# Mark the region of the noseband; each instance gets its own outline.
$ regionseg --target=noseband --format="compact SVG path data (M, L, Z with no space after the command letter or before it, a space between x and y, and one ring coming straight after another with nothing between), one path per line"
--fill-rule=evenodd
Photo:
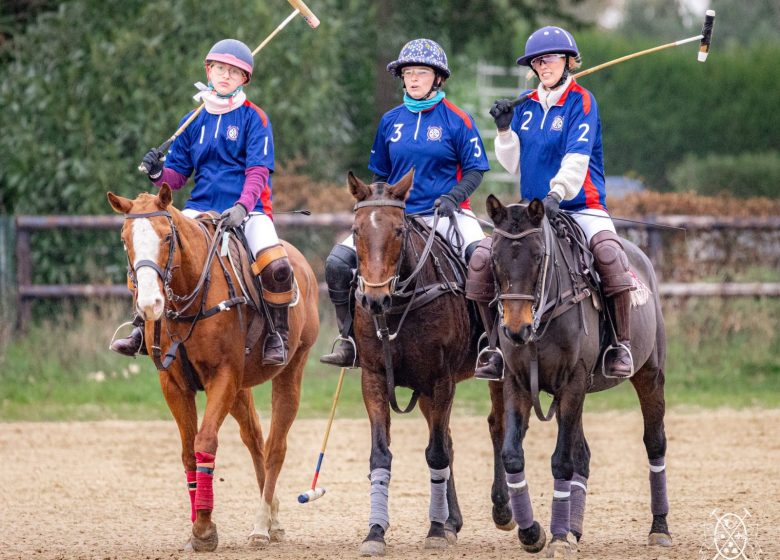
M501 237L513 240L518 240L533 234L539 234L543 236L542 245L544 253L543 263L537 279L534 294L502 294L499 289L498 302L498 310L500 318L503 319L503 300L523 300L533 302L532 309L533 318L532 333L535 335L540 325L542 316L546 310L548 295L547 278L551 253L554 240L552 230L547 219L543 219L542 227L529 229L518 233L510 233L497 227L493 231L494 238Z

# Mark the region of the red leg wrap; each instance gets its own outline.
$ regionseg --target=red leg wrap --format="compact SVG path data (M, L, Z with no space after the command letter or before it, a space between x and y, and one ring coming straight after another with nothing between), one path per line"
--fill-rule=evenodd
M196 517L195 500L197 483L196 480L196 471L185 471L187 481L187 485L191 506L191 519L194 523Z
M213 485L214 455L207 453L195 452L196 462L196 480L197 486L195 496L195 510L212 510L214 501L213 492Z

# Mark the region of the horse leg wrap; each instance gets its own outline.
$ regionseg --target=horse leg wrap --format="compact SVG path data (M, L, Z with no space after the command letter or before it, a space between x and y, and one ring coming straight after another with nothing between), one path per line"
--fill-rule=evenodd
M506 478L513 517L519 528L524 530L530 528L533 524L533 513L527 481L525 480L524 471L517 473L506 473Z
M194 522L196 517L195 501L197 484L196 479L196 471L185 471L187 482L187 486L190 500L191 508L191 521Z
M554 480L554 489L551 513L551 522L550 529L553 536L566 536L570 529L570 511L571 481L559 479Z
M201 452L195 452L196 462L196 480L195 505L195 510L213 510L213 504L214 500L213 493L213 476L215 456L209 453Z
M664 515L668 514L669 508L667 493L666 475L665 468L665 457L661 457L650 460L649 465L650 472L649 475L651 494L651 511L653 515Z
M587 478L574 472L571 483L570 514L570 521L571 531L578 539L583 535L584 515L586 502L587 488Z
M436 469L430 468L431 480L431 495L429 509L429 519L433 522L445 523L449 517L449 513L447 497L447 484L450 477L450 470L449 466L442 469Z
M369 478L371 483L370 498L369 530L372 525L379 525L385 532L389 526L389 522L388 501L389 493L388 489L391 475L390 470L382 468L372 469Z

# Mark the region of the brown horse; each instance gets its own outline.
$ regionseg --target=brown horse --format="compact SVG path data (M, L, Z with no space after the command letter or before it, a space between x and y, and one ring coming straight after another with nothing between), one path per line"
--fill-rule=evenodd
M413 183L413 171L392 186L382 183L367 185L349 173L348 186L356 201L353 230L358 260L358 285L356 293L355 338L362 369L362 392L371 427L372 443L370 458L371 504L368 533L359 550L363 556L385 555L384 535L390 523L387 506L392 456L390 449L390 405L397 412L409 412L418 398L429 429L429 442L425 453L431 476L430 525L424 545L428 548L441 548L455 543L463 522L457 499L452 471L453 453L449 423L456 383L473 376L481 325L456 279L459 264L444 250L443 241L417 219L405 215L405 202ZM509 530L513 527L501 457L503 401L501 383L489 383L493 407L488 420L494 450L493 519L498 528ZM400 410L395 399L395 385L412 388L412 401L405 411Z
M588 253L581 250L574 227L557 224L558 232L546 217L541 200L505 206L491 194L487 200L487 211L494 223L492 262L498 292L501 346L508 374L504 383L505 409L505 440L502 453L519 540L527 552L538 552L545 546L545 532L534 518L525 473L525 461L522 443L528 428L532 406L543 421L557 415L558 439L551 461L554 484L550 528L552 535L548 557L576 558L576 545L567 539L570 531L578 541L582 534L590 453L583 430L582 417L585 394L617 386L621 379L602 376L603 353L610 342L609 327L597 308L593 285L577 262L588 263ZM650 545L668 546L672 543L667 524L668 503L665 472L664 392L666 341L656 278L650 261L635 244L622 240L636 283L631 312L632 353L636 372L631 378L644 418L644 442L649 462L652 522L649 538ZM545 417L539 405L539 389L554 395L553 407Z
M301 253L289 244L285 244L299 290L298 302L290 308L289 357L287 365L262 366L262 344L254 345L246 354L245 345L251 326L256 323L257 308L230 299L235 286L251 284L215 253L221 244L211 242L210 235L198 221L188 218L171 205L171 190L164 184L157 196L145 193L132 200L108 193L108 200L115 211L125 215L122 237L128 256L130 274L137 280L136 309L145 320L145 344L158 367L162 391L179 428L182 446L181 458L186 472L191 501L192 533L189 543L194 550L213 551L218 543L216 525L212 522L213 499L212 477L220 427L229 412L239 423L241 439L249 450L253 462L261 498L250 540L250 544L261 545L282 538L284 532L278 521L278 498L273 494L287 449L286 438L299 406L303 369L308 353L318 334L317 283L313 272ZM265 441L250 387L270 380L272 384L272 408L269 434ZM201 387L206 391L206 404L200 429L195 400L196 390ZM243 255L243 271L248 270L250 264ZM159 357L167 351L165 363Z

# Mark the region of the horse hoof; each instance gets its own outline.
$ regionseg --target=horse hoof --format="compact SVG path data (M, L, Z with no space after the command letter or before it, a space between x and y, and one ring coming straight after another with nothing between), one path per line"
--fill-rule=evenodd
M457 536L457 532L448 530L445 529L445 537L446 541L449 545L453 545L453 546L457 544L458 537Z
M555 537L550 543L547 549L546 557L558 560L576 560L577 556L577 552L576 547L573 547L566 539Z
M502 525L496 524L496 526L499 530L506 531L510 531L514 530L517 525L516 524L514 520L509 520L511 521L507 523Z
M648 545L652 546L671 547L672 545L672 539L669 534L661 533L650 533L648 537Z
M439 537L435 536L433 537L426 537L424 545L424 549L446 549L448 546L448 539L444 537Z
M285 530L280 528L276 529L270 529L270 538L271 542L281 542L285 540Z
M532 526L525 530L521 529L518 529L518 535L522 546L525 551L531 553L538 553L544 549L546 542L546 534L544 530L537 521L534 521Z
M385 543L381 541L370 540L366 540L361 543L359 551L360 555L365 557L372 556L385 556L386 552L386 547Z
M266 534L257 533L249 535L248 539L248 543L250 547L257 548L264 548L270 543L272 539Z
M199 537L194 531L194 526L190 542L193 551L198 552L213 552L218 547L218 535L215 523L210 523L203 535Z
M500 505L494 504L492 510L492 518L497 528L506 531L511 531L517 526L513 519L511 509L506 504Z

